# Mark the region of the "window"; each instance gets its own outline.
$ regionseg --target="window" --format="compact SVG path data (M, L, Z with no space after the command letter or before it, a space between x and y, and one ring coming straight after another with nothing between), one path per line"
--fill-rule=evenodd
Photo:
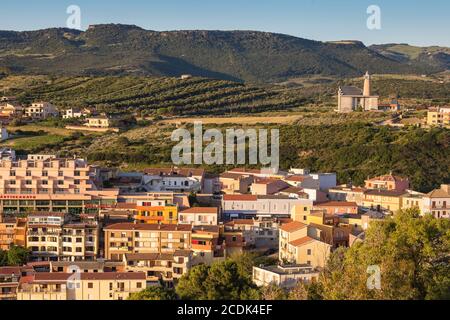
M43 171L42 176L47 177L48 175L48 171Z
M311 255L312 254L312 250L310 249L307 250L307 255Z
M140 282L138 282L136 286L136 287L140 289L141 287L142 289L142 283Z
M93 283L88 283L88 289L93 289Z
M59 171L58 174L59 177L63 177L64 176L63 171Z
M16 176L16 171L15 170L11 170L10 172L10 176Z
M28 177L32 176L32 174L30 170L27 170L26 173L27 178Z
M64 184L64 180L58 180L57 184L58 182L58 185L63 185Z
M32 184L32 180L26 180L26 185L31 185Z

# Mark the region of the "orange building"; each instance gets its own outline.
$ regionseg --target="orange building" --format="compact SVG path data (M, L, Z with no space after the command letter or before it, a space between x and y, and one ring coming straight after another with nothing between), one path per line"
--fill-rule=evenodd
M327 214L333 215L334 214L357 214L358 212L358 206L356 202L336 201L329 201L327 202L319 203L315 205L314 204L314 209L317 209L322 210Z
M0 250L8 250L12 246L19 246L26 247L26 219L10 218L2 218L0 214Z
M141 223L156 224L178 224L178 207L174 205L168 205L164 206L136 206L137 213L135 217L135 220Z

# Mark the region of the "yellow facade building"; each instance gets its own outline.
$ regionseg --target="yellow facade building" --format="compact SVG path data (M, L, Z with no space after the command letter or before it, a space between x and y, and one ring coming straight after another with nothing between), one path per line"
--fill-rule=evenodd
M178 224L178 207L174 205L168 205L164 206L136 206L137 213L135 217L136 221L141 223L156 224Z

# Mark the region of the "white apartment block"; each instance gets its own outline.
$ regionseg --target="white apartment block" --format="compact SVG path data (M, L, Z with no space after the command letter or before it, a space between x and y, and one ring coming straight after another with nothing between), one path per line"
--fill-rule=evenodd
M25 116L35 119L45 119L49 117L53 117L58 115L58 113L57 108L53 105L47 102L37 102L26 108L25 109Z
M264 196L252 195L224 195L222 201L223 216L226 218L251 218L256 216L275 217L290 217L292 209L296 206L312 206L313 201L309 199L303 199L291 198L287 196L273 195Z

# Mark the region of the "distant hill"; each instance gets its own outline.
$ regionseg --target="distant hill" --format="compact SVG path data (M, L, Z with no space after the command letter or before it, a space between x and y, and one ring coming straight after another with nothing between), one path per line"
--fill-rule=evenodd
M430 66L431 67L446 70L450 70L450 48L434 46L428 47L419 47L406 44L385 44L381 45L375 45L368 47L371 49L383 55L388 58L395 60L399 62L422 67Z
M84 32L69 29L57 28L26 32L0 31L0 69L4 72L25 74L88 75L125 75L178 76L182 74L237 81L260 82L277 82L292 78L317 74L329 76L348 77L358 76L367 70L373 73L430 73L442 71L449 65L437 63L429 64L421 61L416 64L414 60L404 60L379 52L378 47L368 48L358 41L319 42L281 34L250 31L181 31L159 32L145 30L136 26L107 24L91 26Z

